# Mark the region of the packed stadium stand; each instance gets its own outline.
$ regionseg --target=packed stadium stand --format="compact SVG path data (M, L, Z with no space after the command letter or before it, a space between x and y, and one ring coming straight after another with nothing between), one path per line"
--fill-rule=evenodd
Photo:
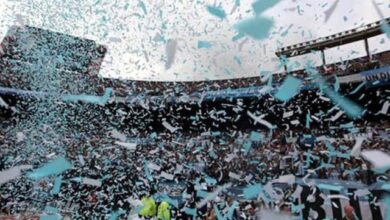
M1 45L0 66L0 94L2 99L0 110L0 171L6 170L17 175L8 181L0 180L0 219L17 219L18 214L28 215L32 219L42 216L60 216L72 219L107 219L113 216L131 219L142 215L149 218L154 217L138 206L156 208L155 200L158 204L169 203L172 219L189 219L196 216L202 219L209 219L221 212L230 219L252 219L257 209L276 210L281 214L307 219L315 212L318 220L327 216L340 220L346 212L342 207L350 205L359 219L384 219L386 210L383 200L390 190L388 170L379 171L370 157L361 156L360 151L371 150L388 154L390 120L389 95L390 51L321 66L308 66L302 70L279 73L267 73L259 77L195 82L154 82L105 79L98 76L98 70L107 49L95 42L32 27L13 27ZM359 40L383 33L376 22L360 30L353 30L282 49L276 54L292 56L291 48L299 55L309 51L347 43L342 39ZM298 83L296 90L281 94L284 86L291 77ZM152 197L154 202L145 202Z

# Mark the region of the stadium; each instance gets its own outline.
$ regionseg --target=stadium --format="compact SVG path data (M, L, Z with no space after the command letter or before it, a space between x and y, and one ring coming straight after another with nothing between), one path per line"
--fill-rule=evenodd
M10 27L0 46L0 219L270 219L389 219L390 199L390 150L389 146L390 118L390 51L371 53L369 39L384 34L390 26L390 17L356 28L304 42L279 48L275 54L285 71L265 73L259 76L230 79L195 81L140 81L99 77L100 68L109 48L91 40L27 25ZM324 57L327 50L358 41L364 42L366 56L329 63ZM316 52L320 52L322 65L308 61L299 69L292 70L285 60Z

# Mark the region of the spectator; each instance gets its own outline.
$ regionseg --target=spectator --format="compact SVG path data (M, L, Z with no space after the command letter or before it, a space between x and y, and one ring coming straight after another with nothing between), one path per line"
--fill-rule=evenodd
M343 220L357 220L357 218L355 216L353 207L349 205L346 205L344 208L345 217L344 215Z

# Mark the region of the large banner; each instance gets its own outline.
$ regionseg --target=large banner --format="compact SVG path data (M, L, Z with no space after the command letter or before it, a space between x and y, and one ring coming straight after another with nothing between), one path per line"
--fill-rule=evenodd
M297 195L295 202L296 206L302 204L302 208L298 211L299 215L306 219L310 216L313 217L313 213L317 218L315 219L324 219L325 217L333 219L342 219L345 215L343 208L347 205L351 205L354 209L356 216L362 220L370 219L381 220L386 219L385 213L387 208L383 202L384 196L389 195L386 189L386 184L376 184L369 186L360 183L349 181L321 180L315 180L315 186L310 187L304 184L298 184L294 194Z
M380 68L362 72L357 74L355 74L339 77L340 84L341 83L349 83L366 81L368 86L378 85L379 84L388 82L390 78L390 66L386 66Z
M365 80L368 83L365 85L369 86L372 86L379 85L387 83L390 79L390 66L386 66L381 68L369 71L362 72L361 75Z

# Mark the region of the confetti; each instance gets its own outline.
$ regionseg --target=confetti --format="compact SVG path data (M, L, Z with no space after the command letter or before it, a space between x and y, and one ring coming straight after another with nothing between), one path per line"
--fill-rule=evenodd
M58 177L56 177L54 183L54 185L51 192L53 194L58 194L60 191L61 186L62 182L62 177L60 176Z
M388 111L390 106L390 102L388 101L387 101L383 104L382 108L379 113L382 114L386 115Z
M200 49L205 48L203 49L208 49L212 47L213 46L210 42L206 41L198 41L198 48Z
M378 170L386 169L390 168L390 156L387 154L381 151L377 150L366 150L361 152L361 156L372 163L373 164L375 168L380 169Z
M275 127L272 124L267 121L262 119L263 117L264 119L265 115L257 116L256 116L250 112L249 111L247 112L248 116L249 116L254 120L254 124L259 123L259 124L263 124L265 126L270 129L272 129Z
M135 151L137 148L137 143L127 143L123 142L115 141L115 144L122 146L129 150Z
M371 42L377 41L384 45L386 37L370 38L371 59L364 57L352 58L363 52L358 48L350 51L350 56L324 66L317 66L314 61L293 60L288 57L302 54L298 49L288 55L275 56L274 51L284 47L294 48L286 38L295 35L310 41L294 43L316 52L309 44L328 39L315 37L317 31L308 31L306 25L297 26L287 20L281 22L279 15L307 16L312 12L325 10L325 23L332 21L340 2L297 4L278 9L278 0L215 2L178 1L170 5L149 1L109 1L95 0L91 3L68 1L31 0L25 3L5 4L0 23L7 23L7 17L17 25L5 28L6 34L0 46L0 148L0 173L1 209L6 210L10 218L23 218L24 204L28 204L28 212L41 213L43 218L81 219L85 216L92 219L125 219L158 218L163 219L202 218L214 212L218 219L255 218L254 213L258 214L258 203L271 204L275 210L290 208L301 219L309 218L303 214L321 214L318 210L324 208L327 218L336 218L334 210L344 208L336 200L358 199L361 210L373 211L371 204L382 213L384 202L375 192L390 191L384 171L388 168L388 128L389 90L386 86L388 58L388 51L376 51ZM337 17L359 28L351 31L358 34L367 21L357 21L353 9ZM266 205L261 207L262 218L272 219L273 210ZM378 7L387 5L374 2L379 16L384 18ZM37 26L46 28L24 26L32 19ZM321 14L315 14L313 24L322 19ZM264 12L276 12L269 18ZM84 39L85 35L97 41ZM280 70L285 65L287 72Z
M18 166L10 168L6 170L2 170L0 173L0 185L1 185L18 177L22 175L21 171L26 169L30 169L33 167L29 165L20 165L22 166Z
M361 137L357 137L359 138L356 138L356 140L355 144L352 149L351 152L351 156L358 157L360 155L361 151L362 144L365 139L366 138Z
M316 185L319 187L317 188L324 189L334 191L340 191L344 188L343 187L329 184L319 183L321 184Z
M267 9L272 7L279 3L279 0L265 0L267 1L262 0L258 0L253 3L252 2L252 7L255 13L258 15L260 14Z
M334 103L342 108L348 116L354 119L356 118L360 118L363 114L364 112L362 108L358 105L346 98L340 95L328 88L326 88L324 89L325 95L326 93L328 97L331 98Z
M72 166L72 164L67 160L63 157L59 157L55 159L28 174L28 177L34 179L39 179L47 176L56 175L61 173L71 168Z
M256 132L251 132L250 139L253 141L261 141L262 139L262 135L260 133Z
M207 11L211 14L221 19L224 19L226 17L226 13L225 12L222 8L213 6L208 5L210 6L207 6Z
M144 2L143 1L139 1L139 6L142 10L145 15L147 14L147 10Z
M166 43L166 48L167 60L165 66L166 69L170 69L174 61L176 55L177 45L177 40L168 40L167 45Z
M176 132L179 128L178 127L174 127L167 122L165 121L161 124L172 133Z
M289 100L297 94L301 85L302 81L292 76L288 76L287 78L279 88L277 92L274 96L281 101L287 101Z
M82 183L88 185L100 187L102 184L100 180L93 179L85 177L82 178Z
M9 107L7 103L0 97L0 106L7 108Z
M235 25L235 27L238 31L240 34L244 34L249 36L256 40L261 40L267 38L273 25L273 21L267 18L259 17L253 17L255 18L250 18L240 22Z
M339 0L336 0L336 2L334 2L330 8L324 12L325 14L325 23L327 22L336 9L339 2Z

